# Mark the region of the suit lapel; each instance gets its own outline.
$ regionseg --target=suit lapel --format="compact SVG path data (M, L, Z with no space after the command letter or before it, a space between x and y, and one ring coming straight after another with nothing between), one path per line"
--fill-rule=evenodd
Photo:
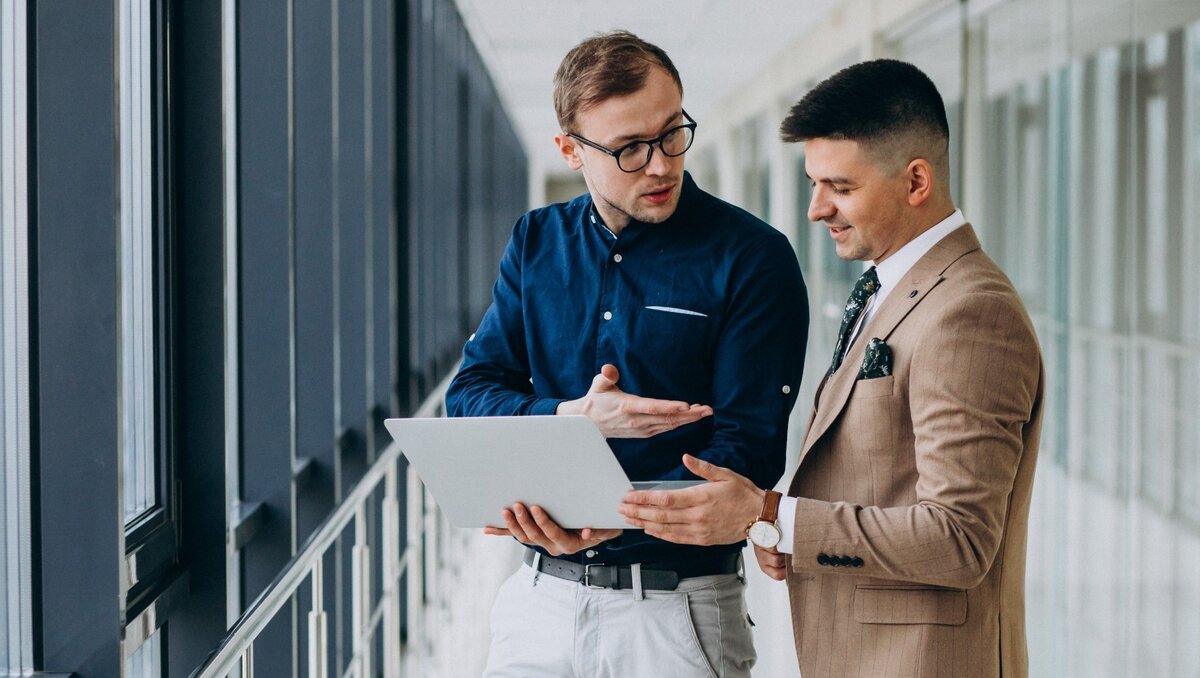
M970 252L980 248L980 244L970 224L966 224L933 246L905 275L895 289L890 292L881 307L876 311L851 347L839 369L827 378L817 392L817 401L800 455L800 466L815 444L827 431L843 410L852 390L870 338L880 338L886 341L896 328L943 278L943 274L953 262Z

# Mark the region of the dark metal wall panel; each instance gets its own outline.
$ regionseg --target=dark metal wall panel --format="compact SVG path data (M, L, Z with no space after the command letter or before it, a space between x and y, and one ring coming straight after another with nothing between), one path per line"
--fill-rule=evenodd
M364 37L365 33L363 0L336 0L334 5L337 12L336 97L337 124L335 141L336 183L334 188L337 207L335 237L337 296L337 345L339 417L338 425L341 438L341 493L348 493L366 469L366 428L368 395L366 382L368 317L367 311L366 220L367 213L365 127L366 123Z
M372 346L370 371L373 376L370 404L380 413L391 411L395 405L396 387L394 335L397 321L395 317L395 235L397 204L395 192L396 170L396 138L394 112L398 88L395 58L395 18L392 4L387 0L370 0L372 21L370 26L372 51L370 67L369 108L369 125L371 130L369 174L371 217L368 224L369 234L368 256L372 262L371 290ZM381 428L377 428L376 449L386 445L389 439Z
M287 3L238 3L238 84L239 306L239 358L241 499L248 504L261 503L266 509L266 523L242 549L242 605L253 601L270 583L292 556L292 444L293 440L291 364L292 307L291 302L291 180L289 122L289 20ZM274 674L291 666L291 614L285 607L255 644L255 662L261 671Z
M114 4L40 2L30 8L35 15L34 41L36 130L34 139L36 231L34 275L36 288L32 322L37 347L33 353L33 449L40 475L36 487L40 550L35 563L39 579L42 652L40 666L58 671L73 671L82 678L119 675L122 601L118 570L123 534L119 481L117 281L116 195L114 57Z
M334 412L334 338L336 330L334 312L333 205L332 34L331 8L329 3L295 2L294 66L295 70L296 299L296 377L297 457L312 458L317 462L312 478L297 494L298 539L302 543L334 505L333 471L336 436Z
M409 232L401 247L401 264L409 269L407 302L411 342L406 352L409 391L417 399L430 391L459 357L462 345L486 309L500 254L516 219L527 207L527 160L490 79L452 1L414 0L409 4L411 56L408 109L411 147L407 169Z
M186 675L202 660L223 635L225 627L224 407L223 246L221 126L221 17L219 4L172 0L171 58L173 64L171 133L175 150L174 179L176 254L171 263L177 285L172 303L177 331L172 349L175 369L174 420L180 485L181 562L188 568L190 583L189 597L166 623L169 675Z

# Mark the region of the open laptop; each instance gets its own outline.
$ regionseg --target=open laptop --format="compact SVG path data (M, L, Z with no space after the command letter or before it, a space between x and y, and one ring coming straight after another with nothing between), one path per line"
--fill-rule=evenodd
M617 508L626 493L633 489L675 489L694 485L703 481L665 481L631 482L591 419L583 415L549 416L388 419L384 424L452 524L459 527L503 526L502 510L517 501L543 507L557 523L566 528L628 528Z

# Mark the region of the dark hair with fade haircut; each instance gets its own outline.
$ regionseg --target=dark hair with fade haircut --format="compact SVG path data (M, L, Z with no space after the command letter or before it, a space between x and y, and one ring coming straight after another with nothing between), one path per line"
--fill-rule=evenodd
M661 67L671 76L682 94L683 88L679 74L669 57L662 49L645 41L628 31L619 30L585 39L569 51L560 64L554 78L554 104L558 122L563 132L572 133L576 115L609 98L631 94L641 89L652 66Z
M897 60L879 59L849 66L823 81L807 93L792 108L779 129L784 142L797 142L820 138L857 141L864 146L881 145L899 136L915 133L936 138L945 142L937 152L946 153L949 137L949 129L944 103L936 87L926 74L911 64Z

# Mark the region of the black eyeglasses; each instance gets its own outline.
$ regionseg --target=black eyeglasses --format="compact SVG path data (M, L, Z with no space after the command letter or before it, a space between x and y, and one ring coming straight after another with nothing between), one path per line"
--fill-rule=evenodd
M603 152L614 158L619 169L627 173L637 172L649 164L656 145L665 156L676 157L686 152L692 144L697 123L681 108L683 117L689 122L670 129L655 139L633 141L614 150L596 143L574 133L567 133L568 136L580 142Z

